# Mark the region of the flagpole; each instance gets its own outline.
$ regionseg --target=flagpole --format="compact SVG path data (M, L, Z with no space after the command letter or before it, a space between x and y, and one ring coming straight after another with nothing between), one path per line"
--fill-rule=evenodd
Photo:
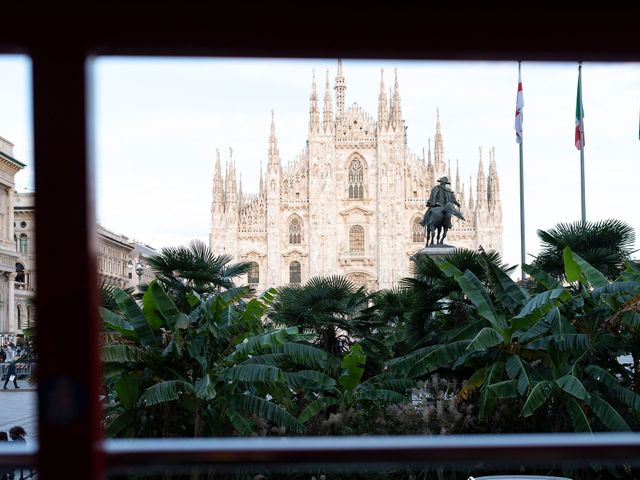
M520 137L519 147L520 191L520 217L521 263L521 279L525 281L525 273L522 267L525 263L525 221L524 198L524 181L523 146L523 138ZM518 78L520 84L521 76L521 61L518 61Z
M583 227L586 223L586 211L585 188L585 175L584 152L584 147L585 143L584 138L584 120L583 122L584 114L582 100L581 71L582 66L580 61L579 64L579 79L578 79L580 95L580 111L581 116L579 124L581 143L580 154L581 176L581 219Z
M581 218L583 226L586 224L586 212L585 189L585 176L584 153L584 144L580 150L581 172Z

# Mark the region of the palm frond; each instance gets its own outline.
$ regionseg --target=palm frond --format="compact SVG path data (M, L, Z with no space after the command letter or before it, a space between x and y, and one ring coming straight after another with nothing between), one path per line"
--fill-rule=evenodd
M194 388L190 383L179 380L167 380L156 384L148 388L139 398L138 404L142 406L151 406L172 401L179 399L181 394L186 393L194 394Z
M290 431L296 433L303 433L305 429L304 425L298 420L281 407L257 396L249 394L233 394L230 399L237 409L241 410L248 414L254 414L259 417L263 418L272 422L279 426L285 427Z
M491 327L485 327L479 332L467 347L466 350L470 352L486 350L490 348L503 343L505 339L501 334Z
M614 431L631 431L630 427L619 413L607 402L596 394L592 394L586 403L588 404L596 415L609 430Z
M523 416L526 417L533 415L547 400L551 394L554 388L554 383L550 381L541 381L534 386L528 396L523 407L522 412Z
M108 363L125 363L134 362L138 359L139 353L138 349L130 345L122 344L117 344L113 345L105 345L102 349L102 361Z
M569 413L576 432L591 433L592 431L589 421L583 409L575 399L571 398L567 402L567 409Z
M339 403L338 399L334 397L321 397L309 403L306 407L300 414L298 418L299 422L305 423L330 407Z
M219 378L225 381L255 382L268 383L272 383L282 381L284 380L283 372L278 368L273 366L260 364L238 364L224 370L224 373Z
M633 228L616 218L595 222L587 222L583 225L580 221L572 223L560 223L548 231L538 230L538 235L541 241L541 251L533 264L558 278L564 273L562 250L568 246L590 264L610 279L616 278L622 270L624 262L630 257L635 241L635 234Z
M636 412L640 412L640 396L628 389L621 386L617 379L608 372L597 365L589 365L583 370L595 380L607 387L613 396L636 411Z
M361 400L366 400L375 402L392 403L403 403L409 401L409 397L392 390L372 388L368 388L364 389L358 389L358 398Z
M483 385L486 379L489 369L488 367L484 367L477 370L472 374L470 378L465 381L458 393L456 397L458 401L466 400L470 397L472 393L479 389L481 385Z
M566 375L555 380L556 385L562 390L574 397L580 400L588 400L590 396L586 389L582 383L578 378L573 375Z
M335 379L321 372L310 370L302 370L295 372L284 372L284 378L286 383L295 389L302 389L317 392L334 390L338 384Z

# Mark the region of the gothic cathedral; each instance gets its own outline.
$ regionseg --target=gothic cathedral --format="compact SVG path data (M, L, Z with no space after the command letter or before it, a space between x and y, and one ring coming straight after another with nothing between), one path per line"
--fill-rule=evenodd
M314 78L311 89L309 128L307 147L287 168L282 166L279 154L273 112L266 175L261 175L259 195L247 196L238 187L234 163L228 163L223 177L219 153L215 165L212 208L211 248L217 254L229 254L236 261L253 262L246 281L260 291L289 283L303 283L313 276L344 275L354 283L372 290L392 288L401 278L411 276L411 256L425 245L424 231L420 224L430 192L441 176L448 176L466 220L455 219L446 242L458 247L502 251L502 215L498 176L494 149L489 150L489 172L485 175L481 149L474 197L471 184L467 196L457 166L455 178L451 176L450 164L445 159L439 114L437 119L433 157L430 144L427 158L417 156L407 148L397 75L389 99L385 91L384 78L380 81L377 121L356 104L345 109L346 84L340 60L334 86L335 110L327 72L321 117Z

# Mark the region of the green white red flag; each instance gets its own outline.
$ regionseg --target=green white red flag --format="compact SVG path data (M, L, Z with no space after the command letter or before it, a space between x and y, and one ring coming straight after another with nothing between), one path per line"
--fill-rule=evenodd
M578 150L580 150L585 147L584 124L584 112L582 98L581 75L581 64L579 68L578 84L577 89L576 112L575 125L575 145Z

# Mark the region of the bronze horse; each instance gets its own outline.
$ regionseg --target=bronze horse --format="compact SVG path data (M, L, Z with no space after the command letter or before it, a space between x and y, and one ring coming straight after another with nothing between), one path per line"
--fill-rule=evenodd
M428 216L429 209L425 214L421 223L426 229L426 234L427 240L426 245L433 245L435 240L437 244L443 244L448 231L451 226L451 219L452 215L464 220L466 220L458 208L453 203L449 202L442 207L432 207ZM427 216L429 217L427 221Z

